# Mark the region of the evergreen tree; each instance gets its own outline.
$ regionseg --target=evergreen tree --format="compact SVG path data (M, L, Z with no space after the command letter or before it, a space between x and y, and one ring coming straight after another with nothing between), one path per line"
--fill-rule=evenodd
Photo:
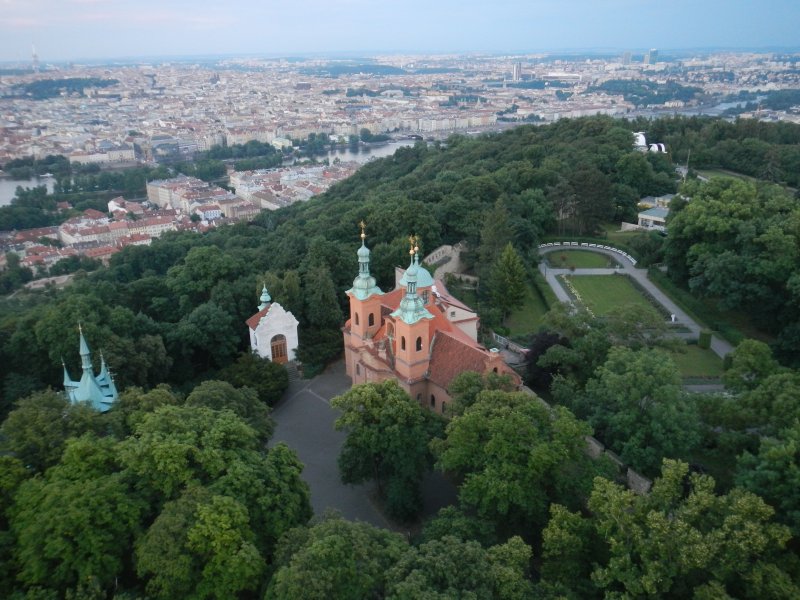
M495 203L493 209L486 211L484 218L484 225L481 231L480 242L478 249L478 275L484 278L489 276L491 267L500 257L506 244L511 242L511 235L509 213L502 198L498 198Z
M495 307L501 310L504 318L508 316L514 309L523 305L526 291L526 274L523 262L511 243L509 242L496 262L489 278L490 297Z

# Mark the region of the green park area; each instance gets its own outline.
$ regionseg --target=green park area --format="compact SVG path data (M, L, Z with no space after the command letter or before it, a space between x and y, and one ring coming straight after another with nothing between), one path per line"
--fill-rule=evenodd
M546 259L550 267L557 268L606 268L615 266L617 263L614 259L607 255L602 253L583 250L565 250L551 252L546 255Z
M675 352L671 355L673 360L684 378L712 378L721 377L723 370L723 366L722 359L710 349L703 349L696 345L686 345L686 352Z
M652 307L652 305L633 284L628 277L615 275L583 275L579 276L567 276L563 278L568 290L575 295L576 291L579 301L592 311L597 316L603 316L615 307L628 304L637 304Z
M513 311L506 320L505 324L509 331L509 336L514 337L525 336L535 332L538 328L544 315L548 310L546 305L537 292L532 286L527 285L523 306Z

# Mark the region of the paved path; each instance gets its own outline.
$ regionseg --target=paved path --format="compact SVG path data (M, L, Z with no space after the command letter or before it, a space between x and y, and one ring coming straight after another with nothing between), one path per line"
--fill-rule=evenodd
M275 432L270 443L284 442L294 449L305 466L302 477L310 486L312 509L316 515L322 515L327 509L333 509L349 520L362 520L377 526L388 528L389 524L369 500L370 485L345 485L340 481L337 460L346 435L334 429L334 422L338 413L329 406L329 400L349 389L351 385L350 379L345 375L343 363L338 363L321 375L311 380L301 380L292 382L289 389L272 413L276 423Z
M341 483L337 462L346 434L334 429L334 422L339 413L330 407L329 400L351 388L350 378L345 374L343 361L338 361L315 379L294 381L272 414L276 422L275 432L270 443L284 442L294 449L305 466L302 477L309 485L311 493L311 505L316 515L322 515L327 509L333 509L349 520L360 520L381 527L405 532L405 528L393 527L373 504L370 498L373 488L372 484L348 485ZM426 476L422 482L423 516L433 515L441 508L456 503L456 488L438 472L434 471Z
M574 270L548 267L544 261L540 262L539 269L554 292L559 301L572 303L571 299L557 278L560 275L605 275L617 272L627 274L635 280L670 313L676 315L676 322L690 330L692 337L697 338L701 330L700 325L692 319L655 285L648 279L646 269L638 269L626 258L615 252L599 248L583 246L568 247L560 246L538 248L541 255L548 253L573 249L605 254L615 259L621 266L617 269L600 268L596 269L583 268ZM732 345L717 336L712 336L711 349L721 358L733 350Z

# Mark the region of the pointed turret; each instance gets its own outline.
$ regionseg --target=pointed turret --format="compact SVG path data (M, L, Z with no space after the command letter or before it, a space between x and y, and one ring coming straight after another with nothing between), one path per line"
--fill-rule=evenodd
M87 343L85 339L82 331L82 327L79 322L79 334L80 338L79 349L79 353L81 357L82 369L91 373L92 367L91 358L91 354Z
M271 302L271 296L269 295L265 282L262 288L262 292L260 298L260 303L258 307L259 311L260 311L267 307Z
M67 391L72 388L76 386L76 383L72 381L66 366L65 362L62 356L63 378L63 385Z

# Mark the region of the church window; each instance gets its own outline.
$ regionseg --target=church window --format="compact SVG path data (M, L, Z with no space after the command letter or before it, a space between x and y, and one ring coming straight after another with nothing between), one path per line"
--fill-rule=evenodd
M430 399L430 406L434 408L436 407L436 400L435 395L431 394Z
M446 402L442 402L441 407L441 411L444 416L445 412L447 404Z
M450 315L452 319L453 318L456 316L456 311L451 311Z
M496 373L498 373L498 370L496 366L494 369L493 367L493 372Z
M427 304L429 299L429 292L428 290L424 290L422 296L424 305L425 304Z
M359 375L360 375L361 371L360 370L360 365L357 364L356 367L356 374Z
M421 393L418 393L416 397L417 401L420 401L421 399L421 395L422 397Z
M359 314L357 313L355 313L354 317L355 321L355 325L359 326Z
M418 337L416 341L416 351L421 351L422 349L422 338L420 337Z
M403 336L401 336L401 350L405 350L406 348L406 344L405 337Z
M375 322L374 315L373 313L370 313L368 319L368 326L370 327L374 326Z

